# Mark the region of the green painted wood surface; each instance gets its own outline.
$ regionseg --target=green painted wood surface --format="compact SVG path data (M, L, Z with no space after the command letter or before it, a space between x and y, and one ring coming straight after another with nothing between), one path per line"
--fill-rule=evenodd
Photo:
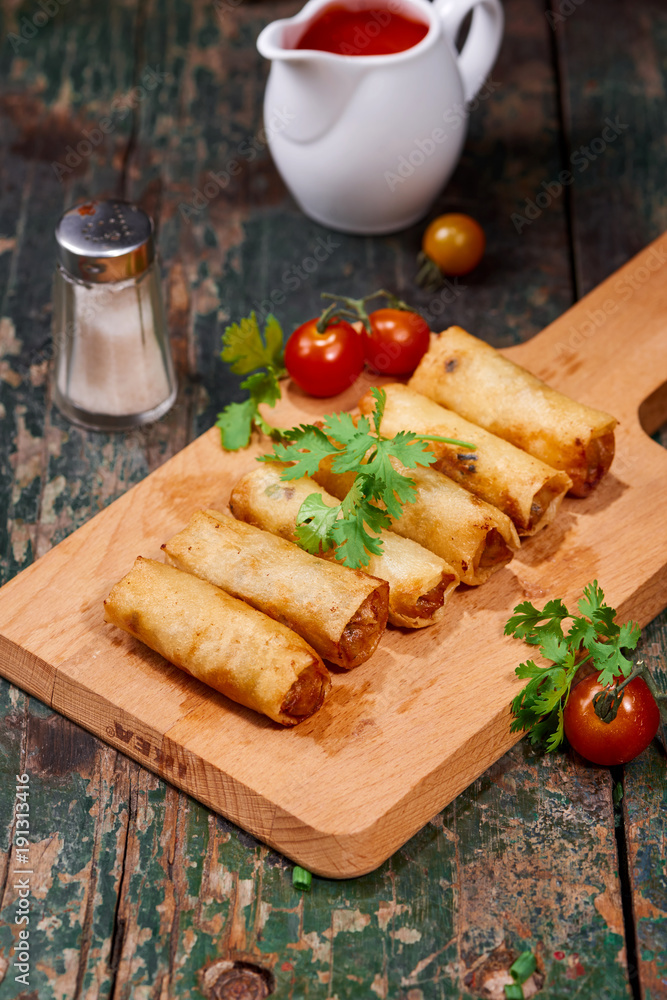
M320 290L362 293L385 284L419 305L436 325L457 322L501 345L531 336L666 226L664 132L667 20L658 0L621 5L588 0L554 27L538 0L507 0L507 33L490 94L470 116L470 131L461 165L432 212L468 210L484 223L489 253L479 270L434 298L412 283L421 227L375 240L333 234L301 216L276 174L259 134L265 68L253 45L262 24L297 10L299 2L253 3L147 0L102 5L70 0L27 41L14 46L9 36L39 9L28 2L2 11L0 163L0 581L10 577L204 430L239 389L216 356L225 321L272 303L287 330L318 309ZM315 879L310 895L292 889L291 865L239 830L3 681L0 690L0 997L154 999L263 995L249 965L269 971L280 998L430 1000L480 995L519 950L536 951L544 997L620 1000L643 988L644 1000L667 997L664 755L655 747L619 775L588 767L568 753L544 760L521 743L373 874L346 883ZM123 437L88 435L69 426L52 407L49 386L52 229L63 206L89 193L126 193L149 209L157 221L169 316L181 383L177 404L161 424ZM31 775L31 991L16 983L8 966L15 927L13 794L16 773ZM510 219L599 132L606 116L633 124L520 234ZM616 817L627 848L639 967L629 979L612 788L619 777L626 793ZM68 151L110 113L116 128L69 173L61 169ZM243 171L198 210L194 194L238 157ZM665 668L667 616L646 629L652 665ZM328 257L311 275L302 266L318 245ZM219 975L228 986L210 992Z

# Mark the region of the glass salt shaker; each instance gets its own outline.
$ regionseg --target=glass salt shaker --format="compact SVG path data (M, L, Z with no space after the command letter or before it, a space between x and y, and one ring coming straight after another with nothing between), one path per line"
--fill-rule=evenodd
M162 301L159 270L155 254L152 222L147 214L131 203L115 200L92 201L70 208L62 217L56 229L58 263L55 276L53 330L56 352L54 401L65 418L87 429L103 431L128 430L160 418L171 408L176 396L176 385Z

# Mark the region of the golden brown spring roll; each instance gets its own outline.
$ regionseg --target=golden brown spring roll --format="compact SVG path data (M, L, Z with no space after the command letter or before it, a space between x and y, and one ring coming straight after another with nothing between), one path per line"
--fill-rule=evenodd
M520 543L515 527L509 518L495 507L481 500L442 474L429 468L408 469L393 458L391 463L397 471L413 480L417 488L417 500L413 503L404 503L400 517L391 521L391 531L415 541L437 554L455 569L462 582L471 585L479 585L509 562ZM331 471L331 460L326 458L313 478L333 495L342 498L351 487L354 476L347 474L336 474Z
M187 527L162 547L172 565L206 580L254 607L297 632L323 657L347 669L357 666L370 657L376 648L387 621L389 588L386 582L360 571L320 560L291 543L268 532L215 511L196 511Z
M312 715L321 705L330 687L329 673L317 654L299 635L207 582L173 567L139 556L131 570L113 589L105 603L105 620L136 637L177 666L234 701L264 714L278 723L291 726Z
M368 572L389 582L389 622L400 626L418 628L433 624L442 617L446 602L459 581L456 572L445 561L416 543L387 531L381 533L383 554L370 556ZM230 506L235 517L292 541L296 540L296 518L302 503L311 494L318 493L329 506L336 506L339 501L308 477L285 481L279 478L286 465L276 463L264 464L242 478L231 493ZM333 561L336 557L330 549L322 558Z
M408 429L418 434L450 437L475 445L474 451L440 442L429 442L429 448L438 458L431 468L443 473L472 493L503 511L513 521L519 535L531 535L552 522L572 482L567 474L553 469L531 455L436 403L431 399L402 384L383 385L386 401L380 430L385 437L394 437L399 431ZM359 402L360 413L368 415L375 409L375 400L370 391Z
M431 338L431 345L407 385L527 452L553 468L567 473L572 481L571 494L580 497L587 496L610 467L615 449L614 430L618 420L608 414L580 403L553 389L523 368L503 356L492 347L458 327L452 327Z

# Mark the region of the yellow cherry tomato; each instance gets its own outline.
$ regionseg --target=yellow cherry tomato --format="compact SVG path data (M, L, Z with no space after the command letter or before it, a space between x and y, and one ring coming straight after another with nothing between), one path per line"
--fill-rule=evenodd
M467 274L477 266L482 258L486 242L484 233L480 225L470 216L460 213L450 213L441 216L432 221L425 232L422 241L422 249L425 255L435 263L443 274L455 276Z

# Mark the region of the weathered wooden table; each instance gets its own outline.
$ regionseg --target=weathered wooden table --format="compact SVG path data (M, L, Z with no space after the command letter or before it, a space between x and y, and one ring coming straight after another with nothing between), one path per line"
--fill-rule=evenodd
M358 294L388 286L421 307L437 327L454 321L500 346L528 338L666 228L667 9L661 1L506 0L506 40L484 98L470 116L470 135L456 176L433 210L470 211L485 226L489 250L479 270L433 297L414 287L414 260L422 227L384 238L356 238L327 231L301 216L276 174L261 133L261 104L266 68L253 46L260 26L300 5L229 0L126 0L101 6L90 0L4 4L2 35L0 258L0 583L8 579L204 430L239 389L218 358L221 331L229 319L274 308L287 329L317 311L322 289ZM310 895L293 890L291 863L22 692L0 680L0 997L48 1000L201 997L377 998L432 1000L468 996L503 997L501 972L525 948L536 953L545 998L664 1000L667 996L666 760L656 744L625 769L593 768L568 753L545 758L520 743L374 873L350 882L314 879ZM180 378L178 403L162 422L143 431L112 438L70 427L52 407L50 323L54 225L63 207L90 193L121 194L139 201L157 220L171 332ZM30 778L30 984L11 964L21 893L16 884L15 774ZM666 667L667 614L645 629L644 654L658 672ZM568 168L575 182L559 191L555 179ZM243 168L226 182L233 159Z

